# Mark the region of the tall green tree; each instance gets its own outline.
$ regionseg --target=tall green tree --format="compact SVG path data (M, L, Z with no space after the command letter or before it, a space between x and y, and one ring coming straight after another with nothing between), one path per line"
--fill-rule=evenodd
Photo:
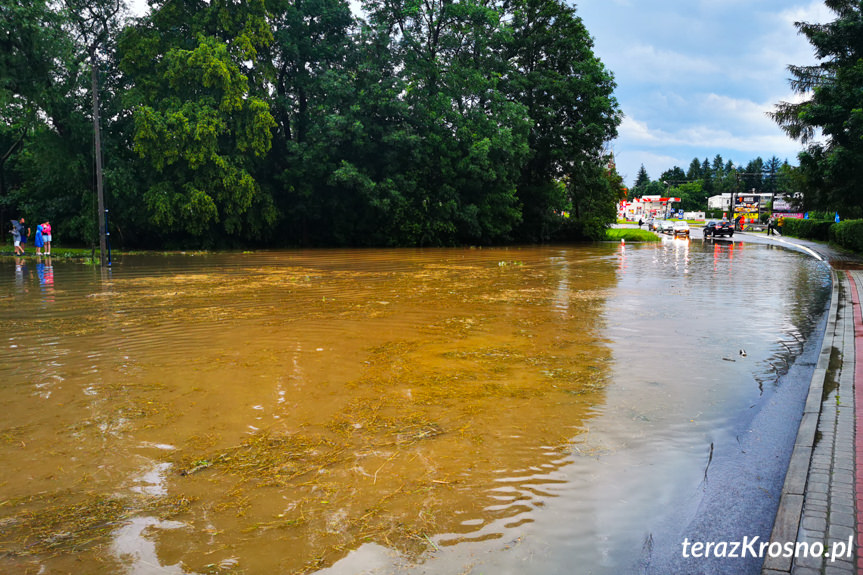
M685 211L700 211L705 209L707 204L707 197L703 192L702 184L699 180L680 184L673 188L671 192L673 196L682 198L679 208Z
M797 28L813 46L819 62L811 66L788 66L792 76L791 85L795 92L806 97L802 102L783 102L777 105L771 117L792 137L798 139L808 147L799 156L801 170L807 182L805 200L809 208L839 211L840 215L859 217L863 214L863 188L859 185L863 177L863 63L863 3L858 0L829 0L824 3L837 17L827 24L809 23L797 23ZM823 135L824 142L814 140L819 132Z
M693 158L688 169L686 174L686 178L691 181L697 180L701 178L703 174L702 172L701 163L698 158Z
M263 1L244 2L242 10L227 1L195 2L167 0L121 38L123 71L136 79L128 100L135 110L134 149L151 164L153 171L144 196L153 222L167 234L184 233L210 244L223 238L250 239L266 237L277 216L271 195L263 190L253 175L255 163L269 151L275 123L266 101L252 92L250 81L259 52L272 41Z
M673 185L683 183L688 179L686 174L679 166L674 166L674 167L662 173L659 179L661 181Z
M559 208L561 198L554 195L554 182L563 178L569 182L568 189L576 204L584 207L576 211L577 217L593 218L587 206L599 205L587 197L594 192L603 198L608 192L602 176L607 160L603 153L604 145L616 136L621 117L613 92L615 85L613 77L593 52L593 42L574 8L558 0L513 0L506 6L512 13L510 26L511 38L508 44L508 60L514 63L516 69L507 72L506 91L526 108L531 122L530 141L530 157L519 180L519 195L524 211L522 234L528 239L545 239L545 225Z
M358 165L364 166L369 148L376 147L363 136L377 121L363 116L358 103L364 90L358 47L353 38L356 28L349 6L345 0L267 0L274 40L265 53L267 65L271 67L272 87L271 109L277 124L267 170L275 179L272 184L276 203L284 217L280 235L295 243L362 243L361 237L375 244L376 219L368 212L369 173L360 178ZM383 52L379 61L381 78L386 75L387 54ZM398 92L388 92L389 97L397 98Z
M642 191L651 181L647 171L643 164L639 168L633 187L637 192L638 195L643 195Z
M504 58L501 13L493 4L478 0L455 3L446 1L416 2L371 0L365 4L373 30L393 37L394 64L404 82L403 98L408 112L406 122L415 136L406 200L404 230L410 231L411 243L440 244L499 241L508 238L521 217L516 188L519 171L526 157L528 124L524 108L506 97L498 88L507 62Z

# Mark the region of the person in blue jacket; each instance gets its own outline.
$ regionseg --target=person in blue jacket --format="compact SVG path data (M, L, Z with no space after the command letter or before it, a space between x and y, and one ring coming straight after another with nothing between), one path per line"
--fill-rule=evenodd
M43 228L41 224L36 226L36 232L34 242L34 246L36 250L36 254L37 256L41 255L41 250L44 245L43 234Z

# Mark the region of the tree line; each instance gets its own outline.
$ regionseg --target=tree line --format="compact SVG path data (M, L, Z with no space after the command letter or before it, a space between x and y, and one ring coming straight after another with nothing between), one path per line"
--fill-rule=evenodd
M593 53L592 38L574 9L560 0L364 0L362 18L343 0L151 0L145 16L132 18L119 0L23 0L0 4L0 205L4 220L20 215L50 220L65 241L94 242L98 228L94 187L93 66L97 73L105 190L112 239L130 247L281 245L444 245L546 240L561 236L598 237L613 218L622 187L604 152L621 121L613 76Z
M758 157L744 164L736 165L730 160L725 160L718 153L712 160L693 158L686 171L677 165L662 173L657 180L652 181L643 165L639 169L634 185L629 195L635 197L650 195L677 197L681 198L681 204L674 206L687 211L703 211L707 206L707 201L710 197L723 194L767 193L796 198L800 190L799 177L787 160L780 160L774 156L766 161Z

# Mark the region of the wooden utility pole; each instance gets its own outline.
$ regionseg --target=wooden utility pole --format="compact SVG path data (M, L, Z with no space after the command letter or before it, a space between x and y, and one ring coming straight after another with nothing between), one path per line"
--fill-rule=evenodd
M98 205L99 238L100 246L100 264L103 268L107 265L106 254L106 227L104 195L102 173L102 159L100 129L99 98L98 97L98 69L94 46L91 52L91 62L93 113L94 131L95 175Z
M120 11L121 5L120 0L115 0L112 6L108 1L98 2L79 0L62 0L73 19L73 23L77 26L80 38L87 43L87 50L91 64L91 79L94 133L95 178L98 204L98 220L100 240L100 263L103 267L110 264L106 259L107 235L106 214L104 197L100 118L98 70L98 49L107 39L109 26Z

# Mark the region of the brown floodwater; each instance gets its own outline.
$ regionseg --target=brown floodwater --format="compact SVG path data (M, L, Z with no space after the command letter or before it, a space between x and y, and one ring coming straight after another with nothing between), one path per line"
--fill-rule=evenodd
M686 523L699 504L709 458L747 427L753 408L768 402L820 319L831 286L827 266L803 255L762 245L666 240L656 245L488 249L340 250L125 256L104 274L90 265L29 257L0 263L0 571L12 573L480 573L571 573L575 561L584 573L624 573L663 524Z

